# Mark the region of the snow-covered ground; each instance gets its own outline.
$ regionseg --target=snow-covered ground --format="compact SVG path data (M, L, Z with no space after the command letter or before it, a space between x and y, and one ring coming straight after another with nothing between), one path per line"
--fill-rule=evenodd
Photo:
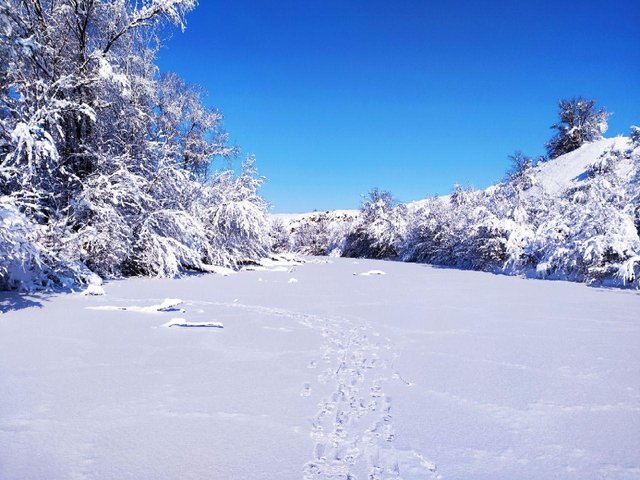
M76 294L26 297L0 292L0 382L0 476L1 480L60 479L372 479L376 478L513 479L640 479L640 296L637 292L597 289L580 284L533 280L410 264L361 260L316 258L303 265L275 264L229 276L207 275L176 279L132 279L105 284L105 295Z

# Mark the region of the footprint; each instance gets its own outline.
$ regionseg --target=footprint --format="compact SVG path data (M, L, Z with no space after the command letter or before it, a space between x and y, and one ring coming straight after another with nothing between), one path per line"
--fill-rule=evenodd
M303 389L300 395L304 397L306 397L310 396L311 392L311 387L309 382L305 383L304 382Z
M375 398L382 397L384 394L380 385L375 385L370 388L370 395Z

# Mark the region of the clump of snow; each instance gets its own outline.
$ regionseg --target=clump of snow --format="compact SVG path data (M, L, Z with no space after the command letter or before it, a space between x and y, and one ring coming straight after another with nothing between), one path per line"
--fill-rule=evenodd
M298 280L295 278L290 278L288 281L289 284L298 283Z
M183 303L181 299L172 298L168 298L159 304L147 306L94 306L86 307L89 309L107 311L125 311L141 313L153 313L177 311L183 311L185 310L175 308L179 305Z
M254 271L277 272L289 272L290 270L291 269L285 266L276 266L270 267L259 265L250 265L252 266L247 266L242 268L243 271Z
M103 287L99 285L94 284L90 284L82 293L82 295L89 296L102 296L106 294L106 293Z
M230 268L221 266L209 265L203 265L202 268L205 272L210 273L214 273L219 275L226 276L232 275L237 273L236 271Z
M381 270L371 270L361 273L355 273L352 275L363 276L377 276L386 275L386 272L385 272Z
M267 267L274 266L297 266L302 265L307 262L303 259L299 258L299 257L292 253L286 252L288 253L284 253L261 259L259 263L263 266Z
M177 306L183 303L182 299L174 298L167 298L160 304L147 307L142 307L143 310L152 312L153 311L169 311L173 310Z
M168 327L200 327L219 328L223 328L223 324L220 322L207 321L203 322L196 322L188 321L182 318L174 318L167 322L161 326Z

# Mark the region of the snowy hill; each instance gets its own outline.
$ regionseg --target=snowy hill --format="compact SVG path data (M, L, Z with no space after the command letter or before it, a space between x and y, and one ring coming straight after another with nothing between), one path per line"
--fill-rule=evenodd
M640 266L640 180L640 147L637 139L617 137L587 143L573 151L533 166L525 164L506 181L482 190L455 188L450 195L396 205L388 197L380 196L365 202L361 212L341 211L279 216L274 234L280 248L308 253L405 260L471 269L628 286L639 286Z
M546 193L556 196L571 188L583 186L589 178L590 167L602 157L612 150L626 151L631 147L628 137L617 137L615 138L607 138L584 145L576 150L549 161L542 163L533 169L536 182ZM633 168L633 162L629 159L623 159L615 167L617 175L622 178L628 177Z

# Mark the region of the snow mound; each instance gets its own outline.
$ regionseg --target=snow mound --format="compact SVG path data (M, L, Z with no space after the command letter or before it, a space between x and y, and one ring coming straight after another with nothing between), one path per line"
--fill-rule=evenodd
M286 253L267 258L260 259L260 265L267 267L274 266L298 266L307 263L302 259L292 254Z
M183 303L181 299L173 298L166 298L161 304L155 305L148 307L141 307L145 311L158 311L156 312L165 311L171 311L177 306Z
M107 311L127 311L141 313L153 313L177 311L177 306L183 303L181 299L176 299L168 298L159 304L148 306L98 306L86 307L89 309ZM178 310L183 311L185 310Z
M288 267L284 266L276 266L270 267L258 265L253 265L251 266L243 267L242 270L245 271L256 271L279 272L289 272L290 270Z
M354 275L361 276L377 276L386 275L386 272L385 272L381 270L369 270L369 271L361 273L354 273Z
M185 319L181 318L174 318L167 322L161 326L168 327L175 327L173 326L182 327L200 327L219 328L223 328L223 324L220 322L211 322L213 321L205 322L190 322Z
M230 268L219 266L209 265L205 265L201 267L205 271L209 273L213 273L224 276L228 276L237 273L236 271Z
M615 138L608 138L585 144L573 151L560 156L552 160L540 163L534 170L534 175L537 185L547 193L556 196L573 186L578 186L588 179L589 166L606 152L612 149L617 150L626 150L629 146L629 140L625 136ZM619 168L625 168L624 164Z
M95 284L90 284L82 293L82 295L87 296L102 296L106 294L106 293L103 287L99 285Z

